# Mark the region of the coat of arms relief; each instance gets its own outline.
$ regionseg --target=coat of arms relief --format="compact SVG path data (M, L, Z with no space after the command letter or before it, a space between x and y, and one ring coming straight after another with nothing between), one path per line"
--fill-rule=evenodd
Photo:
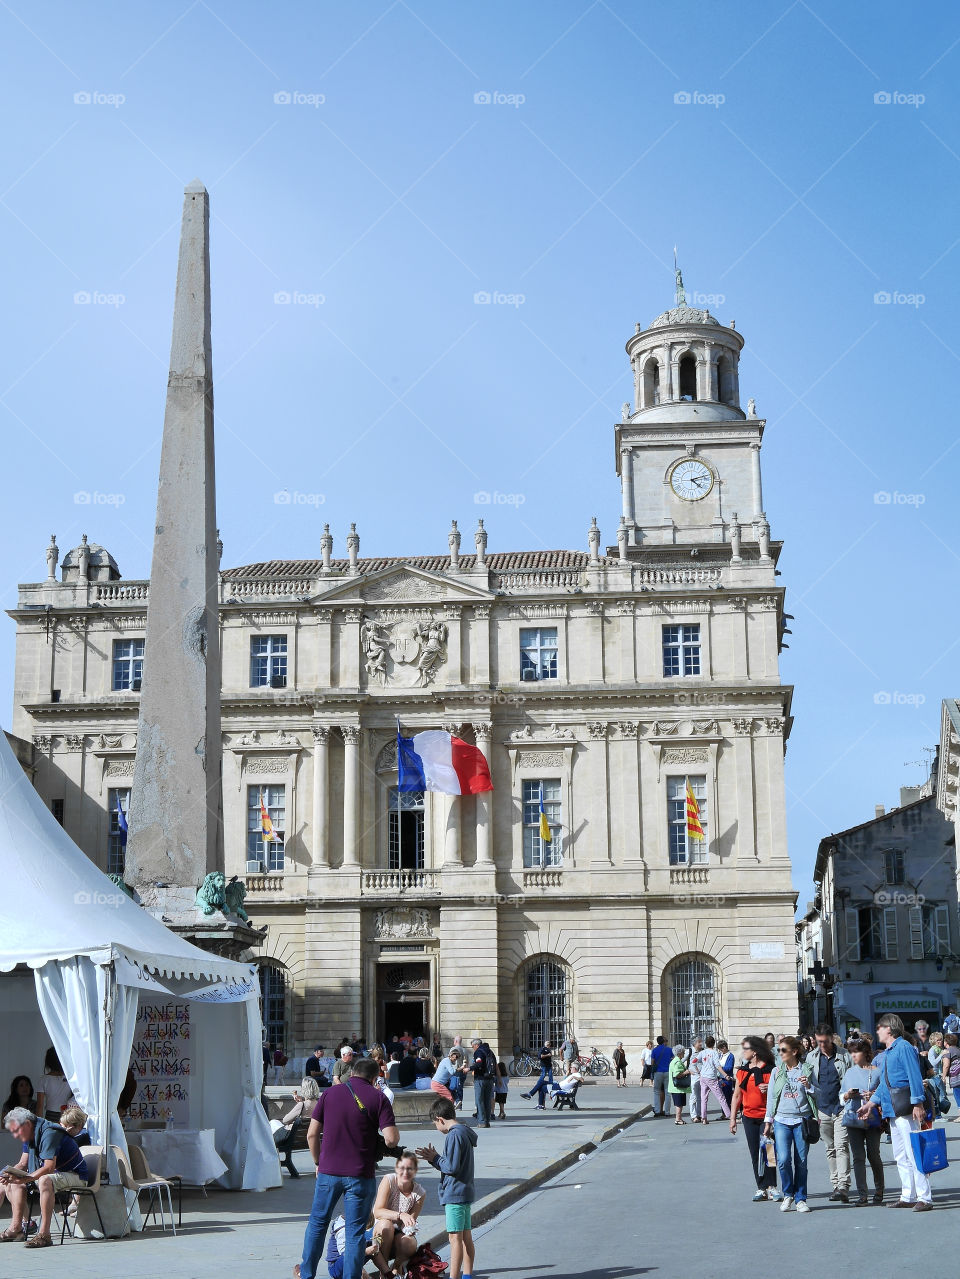
M448 629L443 621L433 618L419 621L403 620L387 622L365 615L361 627L360 638L368 684L423 687L433 683L446 656Z

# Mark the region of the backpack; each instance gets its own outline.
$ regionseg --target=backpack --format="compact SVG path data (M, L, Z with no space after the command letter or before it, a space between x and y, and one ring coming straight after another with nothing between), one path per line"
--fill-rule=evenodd
M407 1267L407 1273L410 1279L429 1279L433 1276L441 1276L447 1269L447 1263L443 1262L428 1244L422 1244L409 1260Z
M481 1044L476 1051L474 1055L474 1064L476 1065L476 1058L482 1056L484 1063L484 1067L482 1071L474 1070L474 1078L487 1079L495 1079L497 1071L496 1066L496 1059L489 1047L485 1044Z
M960 1018L956 1014L950 1013L944 1021L943 1028L946 1033L952 1033L956 1034L960 1033Z

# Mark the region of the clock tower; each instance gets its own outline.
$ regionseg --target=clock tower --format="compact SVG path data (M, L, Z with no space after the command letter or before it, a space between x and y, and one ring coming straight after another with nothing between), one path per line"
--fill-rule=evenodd
M732 543L738 559L742 543L755 543L761 560L770 562L769 529L763 509L759 458L764 425L750 399L745 413L740 404L739 359L744 340L733 324L723 325L707 311L688 306L678 270L676 304L643 328L639 323L626 345L634 377L634 402L625 404L616 432L616 456L622 491L622 517L619 541L632 559L639 549Z

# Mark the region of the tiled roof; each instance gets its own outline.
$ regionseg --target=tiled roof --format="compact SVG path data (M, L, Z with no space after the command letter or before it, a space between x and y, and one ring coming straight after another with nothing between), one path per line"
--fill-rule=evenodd
M554 569L583 569L589 564L589 553L580 551L558 550L490 553L486 557L486 567L493 572ZM278 560L262 562L225 570L224 577L231 579L303 577L320 576L323 561L316 559L305 560ZM394 567L407 566L437 573L449 570L449 555L361 558L357 561L360 574L370 574ZM476 555L470 554L460 556L460 569L465 573L475 568ZM348 571L349 559L331 559L331 570L335 573ZM601 563L616 563L617 559L601 556Z

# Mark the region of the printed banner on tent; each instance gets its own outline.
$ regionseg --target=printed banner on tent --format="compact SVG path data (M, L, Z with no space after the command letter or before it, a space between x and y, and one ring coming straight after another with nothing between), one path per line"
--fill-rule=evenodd
M118 955L115 959L116 978L120 984L152 991L181 1000L212 1003L238 1002L257 996L260 991L255 977L216 982L187 992L173 991L161 978L139 963Z
M191 1069L190 1046L190 1008L188 1003L174 1000L155 1002L141 996L132 1050L131 1069L138 1082L137 1092L130 1108L131 1119L168 1121L177 1126L189 1126L190 1075Z

